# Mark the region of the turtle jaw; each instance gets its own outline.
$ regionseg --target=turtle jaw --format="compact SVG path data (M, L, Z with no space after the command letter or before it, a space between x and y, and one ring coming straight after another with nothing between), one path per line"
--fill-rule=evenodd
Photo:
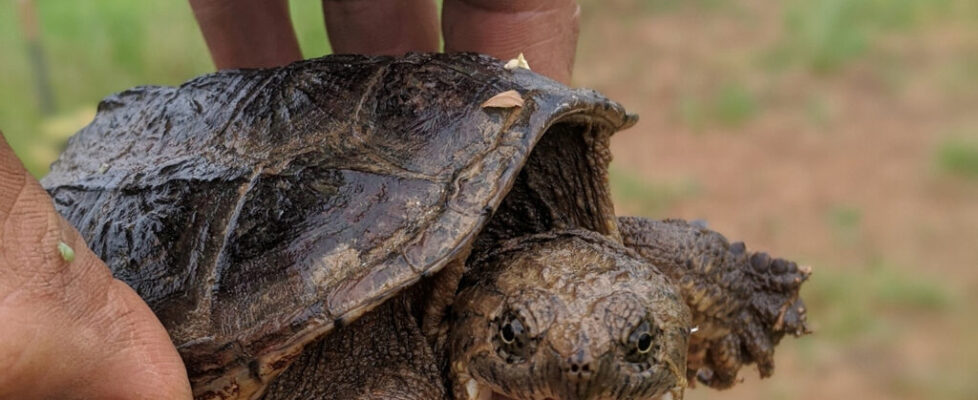
M464 389L461 394L461 397L457 396L457 400L512 400L512 399L494 391L487 385L482 384L473 378L467 378L464 383Z
M455 390L456 400L519 400L499 392L487 384L482 383L477 379L466 373L460 376L458 381L461 385ZM550 397L541 397L540 400L555 400Z
M460 397L458 395L456 400L517 400L495 391L488 385L482 384L473 378L468 378L464 385L465 389ZM550 398L546 398L543 400L554 400Z

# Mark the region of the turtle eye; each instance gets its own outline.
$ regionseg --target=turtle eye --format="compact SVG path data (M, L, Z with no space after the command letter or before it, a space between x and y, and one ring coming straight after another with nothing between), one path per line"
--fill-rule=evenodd
M637 341L637 349L638 353L643 354L647 353L651 350L652 346L652 338L650 334L646 333L642 333L639 337Z
M657 350L658 346L655 343L654 332L649 321L644 321L635 327L629 335L625 344L625 359L632 363L643 363L647 362L652 354L653 350Z
M521 318L514 313L507 313L495 321L496 330L497 332L493 341L497 350L497 354L505 359L510 363L522 361L532 352L536 342L535 338L531 337L529 331Z
M511 344L515 341L517 333L518 332L522 333L523 328L521 323L518 319L514 319L510 321L505 323L500 330L499 336L502 342L506 344Z

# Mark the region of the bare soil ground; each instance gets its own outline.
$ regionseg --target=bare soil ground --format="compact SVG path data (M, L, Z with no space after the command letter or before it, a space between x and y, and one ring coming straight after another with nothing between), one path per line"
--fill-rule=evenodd
M770 66L778 51L798 43L786 41L791 25L785 3L759 0L728 2L697 1L660 10L638 1L584 2L582 37L574 84L596 88L640 115L639 125L613 138L615 191L620 213L707 220L711 227L752 247L812 265L816 273L804 292L816 334L799 340L787 338L780 347L773 378L759 381L755 370L742 371L744 383L724 393L701 389L690 391L687 398L885 399L978 398L978 344L978 319L972 310L978 290L978 180L954 173L944 158L953 142L978 138L978 80L966 57L978 51L978 26L947 16L875 34L862 52L827 72L800 65Z

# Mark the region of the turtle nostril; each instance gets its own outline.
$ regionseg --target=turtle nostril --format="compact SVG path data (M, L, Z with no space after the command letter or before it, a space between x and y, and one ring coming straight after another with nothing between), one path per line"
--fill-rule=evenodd
M575 354L568 358L566 360L564 364L565 368L565 372L575 379L588 379L592 373L591 362L595 361L591 357L589 353L583 350L579 350Z
M589 374L591 370L589 363L583 363L571 362L569 368L569 370L572 374L585 375Z

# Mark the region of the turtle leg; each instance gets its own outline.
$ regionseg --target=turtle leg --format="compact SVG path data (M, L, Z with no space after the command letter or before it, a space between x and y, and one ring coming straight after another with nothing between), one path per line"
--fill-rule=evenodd
M331 333L321 340L309 345L289 368L270 383L262 399L273 400L349 399L354 400L436 400L445 398L445 388L436 361L405 295L400 295L369 312L354 322Z
M744 365L756 363L763 378L773 373L774 347L786 333L798 336L809 332L805 320L805 306L799 296L800 285L810 276L810 268L800 267L794 262L771 257L764 253L747 251L743 242L730 243L720 234L707 229L701 224L693 224L680 220L657 221L633 217L621 217L618 222L624 245L639 253L679 285L684 298L692 311L695 329L690 338L687 372L690 381L696 380L715 388L726 388L736 383L738 370Z

